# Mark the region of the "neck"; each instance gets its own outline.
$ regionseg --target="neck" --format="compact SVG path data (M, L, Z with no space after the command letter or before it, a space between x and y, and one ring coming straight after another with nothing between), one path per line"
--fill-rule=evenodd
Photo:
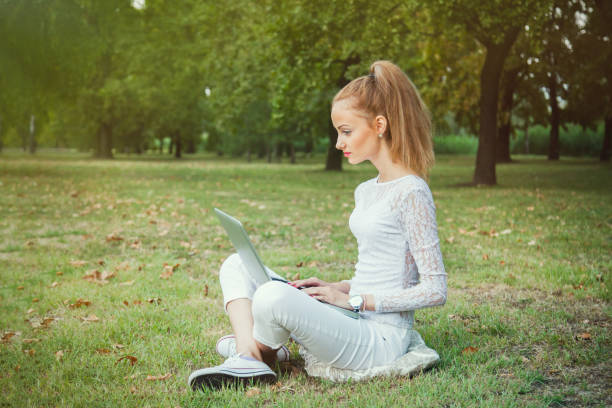
M376 167L379 173L379 177L378 182L387 182L411 174L419 176L417 173L408 167L400 163L393 163L390 152L386 149L382 149L376 157L371 159L372 164Z

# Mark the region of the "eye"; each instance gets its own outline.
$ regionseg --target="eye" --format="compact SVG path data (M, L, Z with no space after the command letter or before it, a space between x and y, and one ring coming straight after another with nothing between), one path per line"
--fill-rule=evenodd
M347 136L351 134L351 130L344 129L343 131L342 129L342 133Z

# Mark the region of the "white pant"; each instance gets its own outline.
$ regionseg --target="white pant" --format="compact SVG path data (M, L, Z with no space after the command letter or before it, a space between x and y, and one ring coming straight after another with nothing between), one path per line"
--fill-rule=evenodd
M224 297L224 307L230 301L240 298L252 299L252 310L254 321L253 337L259 342L273 349L279 348L291 337L303 346L320 361L336 367L356 370L369 368L390 363L405 353L410 341L409 330L379 323L366 319L353 319L312 298L305 293L283 282L273 281L258 286L246 271L238 254L233 254L225 260L220 271L220 282ZM267 268L272 277L281 277Z

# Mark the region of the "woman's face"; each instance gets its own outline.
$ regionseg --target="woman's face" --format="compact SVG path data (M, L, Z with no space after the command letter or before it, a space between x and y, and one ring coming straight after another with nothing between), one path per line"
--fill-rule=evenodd
M338 132L338 136L336 148L343 151L345 156L351 164L357 164L376 157L380 149L380 140L377 136L376 126L376 122L368 120L365 114L352 108L351 99L343 99L333 104L331 112L331 118L334 126Z

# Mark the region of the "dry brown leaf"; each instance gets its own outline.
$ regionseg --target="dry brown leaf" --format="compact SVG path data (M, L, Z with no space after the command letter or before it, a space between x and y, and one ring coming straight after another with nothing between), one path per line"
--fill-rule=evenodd
M501 260L500 263L500 265L505 265L505 261L503 260Z
M113 344L113 347L117 349L122 349L126 347L122 344L116 343L118 344Z
M129 306L129 302L125 300L122 302L125 306Z
M35 343L33 342L38 342L41 340L39 339L33 338L29 338L27 339L23 339L22 342L26 344Z
M448 243L453 243L455 239L455 238L456 237L452 236L444 240Z
M135 305L139 305L143 302L140 300L134 300L132 303Z
M165 265L163 271L160 275L160 278L163 279L169 279L173 274L173 267L168 265Z
M59 283L55 281L50 285L51 288L55 288L55 287L59 286Z
M85 317L80 317L81 320L85 322L99 322L100 319L94 314L90 314L89 316Z
M135 386L131 386L130 388L130 392L133 394L137 392L137 390Z
M472 347L473 346L468 346L462 350L462 354L469 354L474 353L478 351L478 348Z
M37 298L33 298L32 301L34 303L39 302L39 299Z
M162 300L159 298L150 298L146 300L149 303L154 304L160 304ZM136 301L133 302L136 303Z
M47 327L53 322L57 319L56 318L50 317L45 317L40 324L42 326Z
M248 397L252 397L261 394L261 390L257 387L250 387L245 393L245 395Z
M18 285L17 290L24 290L24 286L19 286Z
M112 233L112 234L106 236L106 242L116 242L121 241L124 239L116 233Z
M149 375L144 379L147 381L154 381L165 380L171 377L173 375L170 373L168 373L164 375L154 376Z
M23 351L24 353L29 355L32 356L36 353L36 350L32 349L24 349Z
M528 211L534 211L534 206L529 206L525 209Z
M591 340L592 337L590 333L586 332L579 334L576 336L578 339L587 340Z
M55 353L55 357L57 361L60 361L64 355L64 351L62 350L60 350Z
M139 360L135 357L130 355L126 355L122 357L121 357L118 359L117 360L115 364L116 364L120 361L124 360L128 360L132 366Z
M130 286L134 284L135 282L135 280L130 280L132 281L128 281L122 282L118 285L123 286Z
M78 260L74 261L70 261L69 264L74 267L81 267L87 264L87 261L81 260Z
M11 331L9 331L5 333L2 335L1 341L3 342L6 342L11 341L9 340L17 334L18 333Z
M209 292L209 288L208 285L204 285L203 294L204 297L207 297Z
M99 348L95 350L97 351L96 352L100 354L110 354L111 352L112 351L106 348Z
M29 308L31 309L28 309L26 313L29 314L34 313L35 311L35 309L33 308Z
M305 262L301 261L295 265L297 266L295 267L299 267L298 268L303 266L305 264L303 263Z
M297 273L291 278L291 281L299 280L300 279L300 275L301 274Z
M69 308L72 309L79 308L83 306L87 306L87 307L91 305L91 302L87 300L80 298L78 298L75 303L69 305Z
M489 258L488 254L483 254L482 259L484 260L488 260Z
M63 272L61 271L57 271L56 274L58 276L62 276L63 274Z

